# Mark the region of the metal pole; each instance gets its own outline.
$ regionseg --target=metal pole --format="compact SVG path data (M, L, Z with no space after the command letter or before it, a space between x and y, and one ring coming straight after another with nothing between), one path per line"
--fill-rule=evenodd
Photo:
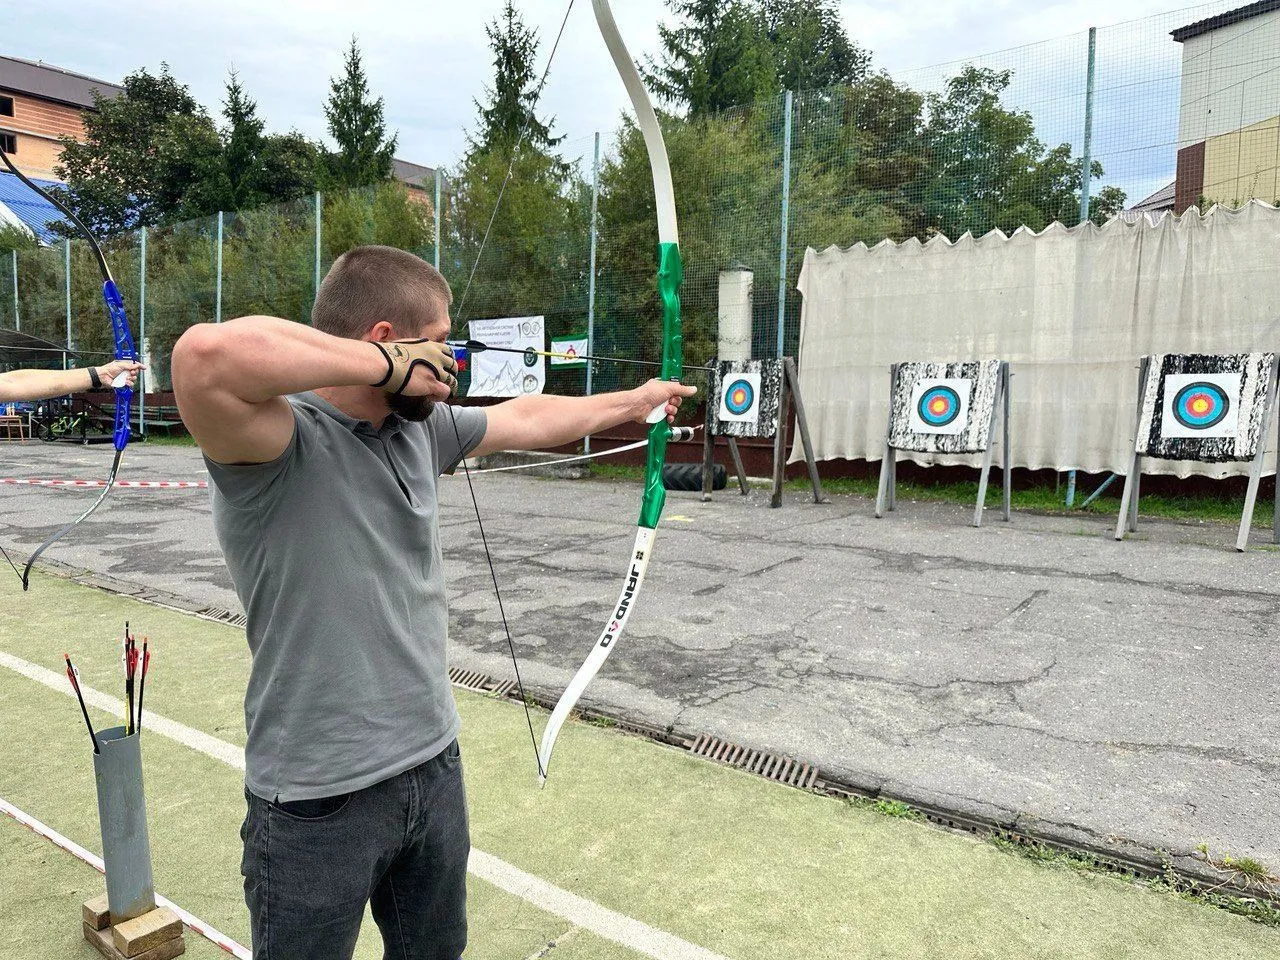
M782 168L782 196L779 265L777 338L777 357L782 359L784 352L785 322L790 198L793 94L789 89L785 95L784 138Z
M437 167L434 172L434 256L433 260L435 268L439 271L440 267L441 228L442 222L441 204L442 198L442 171Z
M1080 223L1087 221L1090 213L1092 131L1096 62L1096 27L1090 27L1088 35L1088 52L1085 112L1081 169L1081 184Z
M588 306L588 341L587 356L595 356L594 333L597 253L597 228L599 185L600 133L596 132L594 136L594 146L592 188L592 200L590 226ZM586 393L589 397L592 393L593 361L586 361ZM584 453L590 453L590 435L584 437Z
M146 284L147 240L148 232L144 225L141 229L140 250L139 324L139 345L141 352L141 359L145 362L149 362L149 352L146 339ZM138 380L138 431L140 436L145 437L145 422L144 415L147 371L139 371Z
M70 368L70 352L72 348L72 311L71 288L71 244L69 238L64 243L64 265L66 328L66 343L68 353L64 354L64 370Z
M316 190L314 197L315 238L314 261L314 293L313 302L318 295L321 282L322 260L322 193Z
M1081 167L1081 193L1079 223L1085 223L1089 218L1092 158L1091 157L1093 110L1096 64L1096 28L1090 26L1088 36L1088 51L1083 140ZM1074 469L1069 471L1065 505L1069 509L1074 506L1077 476Z
M16 247L12 252L12 275L13 289L15 330L20 331L19 301L18 286L17 250Z
M215 323L220 323L222 318L222 288L223 258L224 212L219 211L217 217L216 277Z

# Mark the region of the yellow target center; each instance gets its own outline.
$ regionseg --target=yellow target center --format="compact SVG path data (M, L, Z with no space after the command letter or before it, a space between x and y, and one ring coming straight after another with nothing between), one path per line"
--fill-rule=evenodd
M1209 412L1211 408L1211 404L1207 397L1201 396L1197 396L1191 400L1190 405L1192 412L1198 415L1203 415Z
M930 409L932 413L937 414L945 413L948 407L947 401L942 398L935 398L930 404Z

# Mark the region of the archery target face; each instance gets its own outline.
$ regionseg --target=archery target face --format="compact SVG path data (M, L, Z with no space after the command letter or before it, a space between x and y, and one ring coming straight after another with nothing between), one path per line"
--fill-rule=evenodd
M759 419L759 404L761 384L761 374L757 372L745 372L726 375L723 380L721 392L719 416L722 421L756 423Z
M909 410L909 429L913 432L923 434L957 435L963 433L968 425L970 401L974 382L966 378L941 378L937 379L922 379L913 386Z
M1164 438L1186 438L1201 439L1234 437L1238 434L1241 378L1240 373L1222 373L1168 374L1164 381L1164 402L1160 432Z

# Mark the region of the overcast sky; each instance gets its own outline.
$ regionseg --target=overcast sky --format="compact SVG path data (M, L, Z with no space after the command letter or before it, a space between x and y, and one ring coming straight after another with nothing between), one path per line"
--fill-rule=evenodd
M448 166L457 160L492 68L484 27L500 11L502 0L447 2L244 0L192 3L152 0L81 0L73 5L11 4L5 14L4 54L39 60L114 82L141 66L155 71L163 61L213 113L218 110L227 71L234 66L271 130L297 129L312 137L325 136L322 104L352 34L358 36L374 93L385 97L388 126L399 135L399 157L423 164ZM875 66L919 80L930 75L910 68L963 59L1171 10L1170 0L1015 0L918 0L874 3L845 1L839 4L849 36L873 52ZM552 115L571 155L586 154L593 130L613 130L627 99L595 27L589 0L576 0L544 97L545 112ZM625 40L637 58L657 51L657 22L670 17L661 0L614 0L613 7ZM522 0L516 6L543 41L542 58L546 58L568 0ZM1174 48L1163 23L1145 39L1157 60ZM1022 60L1050 62L1075 45L1049 44L1024 54ZM1210 8L1198 7L1172 17L1175 25L1201 18ZM1074 124L1074 115L1062 117L1061 126ZM1148 171L1148 179L1163 177L1163 171Z

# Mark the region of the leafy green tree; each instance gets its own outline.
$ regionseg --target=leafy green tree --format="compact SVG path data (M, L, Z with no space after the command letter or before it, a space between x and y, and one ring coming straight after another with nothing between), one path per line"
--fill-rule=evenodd
M923 127L921 143L930 164L922 179L909 190L917 196L922 210L921 232L941 232L953 238L966 231L979 235L995 228L1010 232L1023 224L1037 231L1056 219L1069 225L1079 221L1080 161L1072 157L1069 143L1049 149L1036 137L1031 113L1006 109L999 99L1011 81L1012 73L969 65L947 83L945 91L928 97L928 120ZM1116 187L1099 192L1097 205L1091 204L1091 215L1104 216L1123 203L1123 194ZM1091 175L1100 179L1104 171L1096 161L1091 168Z
M67 202L92 230L108 234L161 223L181 208L189 191L216 175L221 150L213 121L163 63L158 76L142 68L124 79L123 92L111 100L95 95L95 110L84 113L85 135L83 143L68 137L61 138L62 155L56 172L68 183Z
M357 40L354 36L344 59L343 73L330 81L330 95L324 109L330 135L337 144L337 150L326 155L324 184L326 188L359 187L372 185L390 178L392 174L392 163L397 144L397 136L387 137L383 98L372 99Z

